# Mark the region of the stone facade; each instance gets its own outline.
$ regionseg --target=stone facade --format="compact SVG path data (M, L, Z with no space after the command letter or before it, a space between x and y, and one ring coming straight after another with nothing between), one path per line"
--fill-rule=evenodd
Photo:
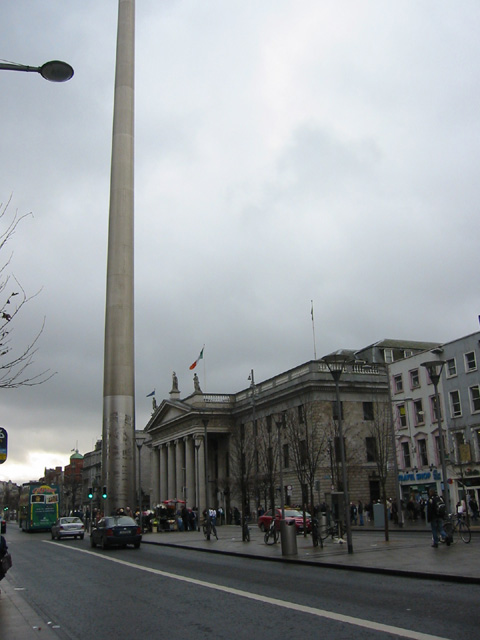
M222 507L227 513L235 506L241 509L244 496L246 510L254 514L259 505L267 509L273 499L277 507L283 495L285 504L297 505L335 501L335 496L343 488L339 450L337 410L335 383L323 361L312 361L234 394L204 394L197 389L194 394L181 400L177 389L155 409L145 429L147 437L146 443L151 451L151 509L166 500L183 499L191 507ZM368 503L380 497L381 476L386 472L388 497L394 497L394 481L391 439L372 445L376 428L391 436L390 415L385 410L389 399L386 373L378 367L349 364L342 373L339 384L350 496L351 501ZM381 446L386 448L382 472L376 460L383 455Z

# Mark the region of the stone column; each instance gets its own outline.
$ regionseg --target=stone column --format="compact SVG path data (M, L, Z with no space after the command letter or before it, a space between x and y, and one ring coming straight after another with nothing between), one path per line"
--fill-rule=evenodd
M166 444L168 451L168 480L167 499L173 499L177 496L174 495L176 490L175 481L175 446L174 442L170 442Z
M152 492L150 498L150 508L155 507L159 503L160 493L160 454L158 445L151 448L151 482Z
M163 502L163 501L168 499L168 465L167 446L163 443L160 447L160 491L159 495L160 497L159 502Z
M191 507L195 506L195 449L192 435L184 438L185 444L185 456L186 478L186 498L188 506Z
M198 493L197 500L198 512L200 520L202 519L202 514L206 507L206 496L205 492L206 488L205 479L205 450L204 441L203 437L196 439L200 444L197 455L197 462L196 466L198 482Z
M176 449L176 493L175 498L184 499L183 495L183 491L185 472L184 470L185 466L185 458L184 443L183 439L178 439L175 441Z

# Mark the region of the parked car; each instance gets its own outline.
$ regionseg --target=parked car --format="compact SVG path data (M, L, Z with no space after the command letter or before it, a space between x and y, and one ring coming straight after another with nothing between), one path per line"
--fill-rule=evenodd
M0 518L0 533L2 534L6 533L6 521L2 518Z
M113 516L101 518L97 523L93 525L90 537L90 543L93 548L99 545L104 549L111 546L120 546L125 547L130 544L139 549L142 538L142 532L140 527L132 517L121 515L123 516Z
M85 531L83 521L78 517L69 516L65 517L62 517L58 519L51 529L51 537L53 541L56 537L59 541L62 538L70 537L83 539Z
M285 511L285 521L289 524L295 523L297 533L303 533L304 529L304 521L302 512L294 509L287 508ZM258 518L258 526L263 531L267 531L272 520L272 510L270 509ZM275 522L275 527L279 530L282 513L281 509L276 509ZM306 531L311 532L311 515L306 511Z

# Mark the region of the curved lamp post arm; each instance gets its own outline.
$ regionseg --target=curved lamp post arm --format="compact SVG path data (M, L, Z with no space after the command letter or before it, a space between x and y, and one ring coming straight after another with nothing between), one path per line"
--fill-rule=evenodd
M69 80L74 76L74 71L71 65L62 61L54 60L45 63L39 67L35 67L31 66L14 63L8 63L0 62L0 70L7 70L29 72L34 72L38 73L45 79L52 82L64 82Z

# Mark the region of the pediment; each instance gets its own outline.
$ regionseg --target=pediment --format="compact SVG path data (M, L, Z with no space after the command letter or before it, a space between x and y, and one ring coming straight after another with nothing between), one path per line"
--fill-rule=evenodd
M182 420L192 413L192 406L181 401L163 400L152 415L145 429L148 432L152 432Z

